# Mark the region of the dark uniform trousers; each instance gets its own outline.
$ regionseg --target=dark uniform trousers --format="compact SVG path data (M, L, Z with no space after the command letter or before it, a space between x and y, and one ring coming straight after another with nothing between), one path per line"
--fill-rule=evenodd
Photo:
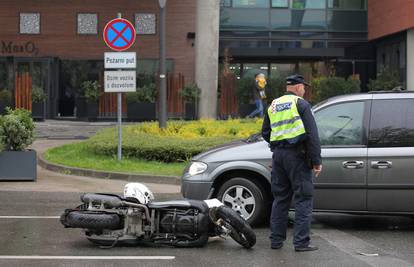
M271 187L274 198L272 208L270 224L271 232L270 239L272 244L279 244L286 240L286 236L288 217L288 213L292 199L294 195L295 213L294 236L293 243L295 247L308 246L310 241L310 229L313 201L313 192L312 171L308 166L305 154L300 150L296 148L275 148L272 157L273 162L271 177Z

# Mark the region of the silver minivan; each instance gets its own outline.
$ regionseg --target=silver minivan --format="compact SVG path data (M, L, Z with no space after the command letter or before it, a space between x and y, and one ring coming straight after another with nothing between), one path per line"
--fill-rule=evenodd
M313 108L322 146L323 171L319 177L314 180L315 185L314 210L333 212L414 215L414 92L400 91L385 91L334 97L319 104ZM185 170L182 179L182 193L185 198L202 199L216 197L238 212L252 224L257 224L268 216L272 199L270 187L271 169L271 153L267 144L259 134L246 139L215 148L194 157Z

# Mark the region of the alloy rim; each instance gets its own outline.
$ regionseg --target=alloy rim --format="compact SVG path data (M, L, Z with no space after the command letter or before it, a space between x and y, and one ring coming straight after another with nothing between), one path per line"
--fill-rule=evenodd
M246 220L250 218L253 214L256 206L256 202L254 197L251 191L247 188L243 186L239 185L235 185L228 188L224 193L222 198L222 202L226 205L230 207L242 216Z

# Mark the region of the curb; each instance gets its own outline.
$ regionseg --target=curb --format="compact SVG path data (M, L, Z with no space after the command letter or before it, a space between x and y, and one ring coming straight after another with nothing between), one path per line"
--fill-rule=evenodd
M66 166L49 162L43 158L43 154L38 153L38 165L47 170L60 173L71 175L85 176L90 177L106 179L123 180L132 182L164 184L181 185L181 178L174 176L166 176L146 175L142 175L126 173L112 172L102 171L87 169Z

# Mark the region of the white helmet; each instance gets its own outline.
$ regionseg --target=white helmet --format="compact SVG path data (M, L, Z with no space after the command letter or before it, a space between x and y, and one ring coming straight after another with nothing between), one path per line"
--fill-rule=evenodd
M153 194L148 188L148 187L143 184L139 183L129 183L125 185L124 190L124 198L133 198L137 199L140 204L147 204L154 199L154 195Z

